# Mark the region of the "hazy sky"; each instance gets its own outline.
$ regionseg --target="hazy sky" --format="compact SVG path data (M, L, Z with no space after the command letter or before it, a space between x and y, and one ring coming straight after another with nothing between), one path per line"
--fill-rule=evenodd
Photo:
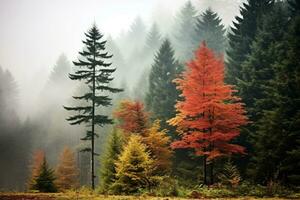
M82 46L81 41L84 37L83 33L95 22L104 34L110 34L115 37L123 30L127 30L129 26L137 15L141 16L146 23L153 20L154 10L174 14L187 0L0 0L0 66L11 71L16 79L19 86L21 103L25 106L31 106L35 98L41 89L58 57L61 53L65 53L70 60L74 60ZM240 0L218 0L223 3L231 1L240 2ZM193 0L194 4L201 4L201 0ZM236 13L229 13L231 19ZM221 5L220 10L224 10ZM226 10L222 14L226 14Z

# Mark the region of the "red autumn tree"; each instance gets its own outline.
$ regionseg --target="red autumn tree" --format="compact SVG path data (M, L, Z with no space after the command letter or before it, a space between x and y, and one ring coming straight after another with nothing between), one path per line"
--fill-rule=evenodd
M35 184L36 177L38 177L43 161L45 157L45 154L43 150L37 150L33 153L33 157L32 162L30 166L30 170L31 170L28 182L28 187L29 189L33 189L33 187Z
M147 124L149 116L149 115L144 109L144 104L138 101L123 100L125 101L122 101L117 109L114 113L115 118L119 121L119 128L120 128L126 133L136 133L141 134L142 134L142 136L147 128Z
M187 64L187 71L183 73L181 77L175 80L177 87L182 93L183 99L176 104L177 113L176 117L169 120L170 124L177 127L178 132L181 133L181 140L172 143L172 148L189 148L194 149L196 155L203 156L204 182L206 185L206 161L210 162L211 170L211 183L213 183L213 160L219 157L235 154L245 154L244 147L234 144L229 143L240 134L240 126L247 124L247 119L243 105L238 97L234 96L235 91L232 85L226 85L224 82L224 65L223 58L215 55L212 50L208 49L204 42L195 53L195 58Z

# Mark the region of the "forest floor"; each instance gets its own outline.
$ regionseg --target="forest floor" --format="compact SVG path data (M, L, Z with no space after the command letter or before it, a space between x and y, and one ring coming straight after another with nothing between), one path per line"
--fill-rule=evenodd
M187 200L188 198L163 197L159 197L137 196L111 196L97 195L79 194L57 193L50 193L52 194L46 193L0 193L0 200ZM280 200L284 198L263 198L245 197L241 197L239 198L217 198L215 199L222 200L246 200L259 199L276 200ZM201 200L204 200L209 198L201 198Z

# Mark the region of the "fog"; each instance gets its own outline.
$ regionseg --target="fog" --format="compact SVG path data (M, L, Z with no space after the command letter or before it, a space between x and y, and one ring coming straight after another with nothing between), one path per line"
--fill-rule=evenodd
M130 25L137 16L140 16L148 28L153 21L157 21L164 34L171 27L174 20L172 18L186 0L132 0L124 1L112 0L108 1L104 0L91 0L87 1L77 0L54 0L50 1L30 0L0 0L0 23L1 27L0 36L0 64L4 69L9 69L17 81L20 92L19 97L21 108L21 114L23 118L30 114L31 109L35 104L38 96L47 80L49 74L58 57L61 53L65 53L70 60L74 60L82 46L83 33L95 22L106 36L111 35L114 39L125 33L129 30ZM241 1L235 0L226 1L222 0L207 1L197 0L193 2L195 6L203 10L210 6L222 17L225 25L229 25L233 18L238 12L238 7Z
M174 34L178 21L176 17L187 0L181 0L89 0L0 0L0 71L5 78L5 71L10 72L16 85L15 100L5 104L6 107L10 106L20 121L33 129L26 139L31 140L28 146L35 148L45 148L49 155L50 162L54 163L58 152L67 144L75 146L79 144L79 139L82 132L81 128L71 127L65 120L67 114L63 109L63 105L72 104L71 96L80 90L80 85L69 80L67 76L73 67L71 62L77 59L78 53L83 47L84 33L95 23L108 40L107 47L110 52L114 54L112 61L117 69L114 84L125 89L125 93L115 98L116 103L118 99L130 96L143 100L147 82L145 78L148 74L155 54L161 44L147 44L147 39L155 23L159 32L161 42L167 37L173 42L176 51L176 38ZM192 3L197 11L197 16L209 7L220 16L225 27L229 27L239 11L242 0L193 0ZM5 186L12 188L13 182ZM111 114L111 108L104 111ZM25 147L31 152L33 148ZM27 178L23 176L22 181ZM154 45L152 49L148 47ZM20 125L20 129L25 128Z

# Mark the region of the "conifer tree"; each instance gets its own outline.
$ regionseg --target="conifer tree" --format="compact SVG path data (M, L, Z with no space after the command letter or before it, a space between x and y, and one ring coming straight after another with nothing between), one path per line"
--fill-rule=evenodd
M101 176L100 182L100 186L101 190L106 191L110 189L111 185L115 182L116 178L116 175L115 164L119 155L121 151L123 142L121 133L118 129L114 127L112 133L110 137L104 154L100 161L101 168L100 173L100 178Z
M75 155L73 151L68 147L65 147L62 152L60 156L60 158L56 171L56 179L55 183L59 190L76 189L79 185L79 173L75 159Z
M211 185L213 182L213 160L217 158L234 154L243 154L245 151L244 147L230 143L240 134L240 126L247 124L247 119L243 105L240 101L241 99L234 95L233 86L224 84L224 66L223 59L215 56L213 52L203 43L195 53L195 58L187 64L188 69L181 77L175 80L178 85L178 89L182 91L183 100L179 101L176 105L177 115L169 121L170 124L177 127L177 130L180 134L181 139L172 143L172 148L189 148L194 150L196 155L203 156L203 164L204 184L206 184L206 161L210 162L211 172Z
M183 6L178 13L175 19L175 24L173 28L174 36L174 43L176 51L177 56L181 62L184 62L192 57L192 55L194 48L194 43L193 39L195 27L196 20L196 16L197 12L190 0L183 5Z
M144 137L143 138L143 143L147 145L147 148L150 152L150 154L154 161L154 165L156 169L155 172L158 174L162 175L168 172L170 172L172 163L171 161L173 153L173 152L170 147L171 139L167 134L167 132L165 129L161 130L160 124L160 120L156 120L148 130Z
M95 187L95 169L94 171L95 163L94 164L95 149L94 142L97 135L95 132L95 125L102 127L107 124L111 124L114 122L106 115L96 114L96 108L100 106L106 107L111 105L111 99L106 93L114 93L121 92L121 89L113 88L109 84L114 78L110 75L117 69L109 67L113 64L105 61L112 57L105 50L106 41L102 39L103 35L99 31L95 24L86 34L86 40L82 42L88 47L79 53L83 58L77 61L72 63L79 68L72 74L68 74L71 80L85 81L85 83L88 87L89 91L81 96L74 96L73 98L77 100L87 101L89 105L85 106L69 107L65 107L66 110L75 111L79 114L72 116L67 119L71 125L81 124L83 123L89 125L87 126L92 128L86 132L86 136L82 140L91 140L91 147L83 150L86 151L91 151L91 185L93 190Z
M158 119L162 120L162 128L169 128L165 122L169 119L175 116L175 111L174 106L179 96L179 92L176 88L176 84L172 82L182 70L183 68L174 57L174 52L168 39L166 39L161 46L155 57L154 63L152 66L149 78L149 89L146 98L146 104L147 108L151 113L153 119Z
M153 23L150 30L147 35L146 42L146 47L148 51L149 53L150 51L150 55L152 55L157 51L161 44L162 40L160 33L158 29L158 27L156 23Z
M290 17L288 27L284 29L286 31L281 41L277 41L276 45L279 50L273 54L274 64L274 77L266 87L267 94L264 102L273 105L266 109L261 113L261 117L257 124L257 132L254 138L255 139L254 148L255 146L254 163L255 167L254 174L254 178L261 183L267 184L270 181L278 181L282 184L289 185L294 184L299 185L300 175L299 171L300 155L300 139L299 135L300 125L300 106L299 102L300 94L299 90L300 86L300 67L299 63L300 43L299 33L300 23L300 10L298 4L291 4L292 14ZM270 32L270 34L278 34L280 28L276 28L277 32ZM277 25L281 28L280 24ZM271 44L275 41L270 42Z
M39 171L38 175L35 180L35 184L33 185L33 189L37 190L41 192L56 192L57 190L57 189L54 183L55 180L54 171L49 167L45 157L44 158L42 164Z
M229 42L229 47L227 51L227 68L226 81L231 84L237 85L237 80L241 78L242 74L241 73L241 69L242 63L246 60L247 56L250 52L250 48L253 41L255 37L258 27L263 15L267 12L272 4L273 0L248 0L247 3L243 3L240 11L240 15L235 18L234 24L230 31L228 36Z
M282 39L284 34L288 19L286 11L280 3L277 3L270 7L271 9L264 17L253 41L247 59L243 62L241 70L241 76L237 83L239 94L246 106L247 114L249 118L253 123L248 124L248 126L244 127L240 136L235 142L248 148L249 157L244 158L241 160L235 160L239 163L239 167L244 171L247 167L249 161L253 156L251 155L257 151L254 147L258 142L257 122L262 116L264 111L268 110L274 106L273 98L268 98L268 93L274 93L271 88L273 84L271 82L275 75L274 68L276 61L273 56L281 56L278 54L282 54L282 47L280 47L279 43ZM256 171L257 166L253 167Z
M147 150L147 146L142 143L142 138L136 135L132 135L129 140L126 146L125 146L116 163L116 181L113 186L116 191L123 193L128 193L127 194L136 192L140 189L145 188L150 188L153 184L154 178L152 174L154 168L153 161L150 156L150 154Z
M197 21L195 27L195 33L194 40L197 48L200 43L204 42L205 41L208 47L218 53L224 53L225 47L225 29L221 19L219 18L218 14L214 12L209 8L202 15L197 18Z

